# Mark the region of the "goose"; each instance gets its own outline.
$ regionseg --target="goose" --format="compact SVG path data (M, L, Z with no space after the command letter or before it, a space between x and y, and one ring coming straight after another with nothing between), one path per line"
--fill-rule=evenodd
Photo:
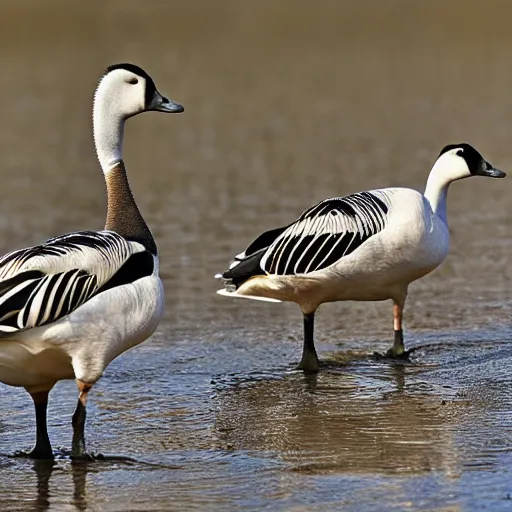
M93 101L93 127L95 148L105 178L107 191L107 212L104 230L75 232L51 238L40 245L11 252L0 259L0 383L25 388L34 401L36 422L36 443L30 451L17 453L34 458L54 458L47 430L48 394L58 380L75 379L80 394L72 420L73 431L71 457L88 458L84 435L88 394L111 361L127 350L141 343L153 334L162 316L164 300L157 249L154 239L137 206L129 186L122 154L124 126L128 118L147 111L181 113L185 108L159 93L151 77L141 67L123 62L108 67L98 84Z
M297 303L302 310L304 333L302 357L298 367L306 372L318 372L319 362L314 343L314 326L315 312L322 303L347 300L360 301L379 301L391 299L393 303L394 343L384 356L391 358L406 358L402 326L402 317L409 284L434 270L447 256L450 239L447 222L446 202L449 185L454 181L472 176L505 177L505 173L495 168L473 147L466 143L447 145L442 149L429 175L424 194L410 188L384 188L324 200L304 211L296 221L286 226L268 231L257 238L241 253L236 256L227 270L215 277L222 279L224 287L216 292L223 296L247 298L274 302L289 301Z

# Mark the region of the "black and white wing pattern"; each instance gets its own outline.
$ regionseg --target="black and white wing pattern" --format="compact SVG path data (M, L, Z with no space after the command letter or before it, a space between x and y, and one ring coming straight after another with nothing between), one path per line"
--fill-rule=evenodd
M9 253L0 259L0 335L28 329L50 323L70 313L95 295L109 288L130 282L153 272L154 258L141 244L128 241L116 233L109 231L82 231L50 239L43 244Z
M278 236L268 248L260 260L260 267L266 274L285 275L305 274L323 269L335 263L358 248L368 239L383 230L387 223L390 202L385 192L380 190L357 193L341 198L327 199L307 210Z

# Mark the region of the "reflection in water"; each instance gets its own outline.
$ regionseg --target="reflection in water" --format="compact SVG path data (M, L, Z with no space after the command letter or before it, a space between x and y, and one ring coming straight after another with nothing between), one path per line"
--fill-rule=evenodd
M73 462L71 465L72 469L73 483L73 503L75 506L77 511L82 511L86 510L87 506L85 491L85 487L88 467L90 463L84 462Z
M49 482L55 465L55 461L41 460L35 460L33 468L37 476L37 496L34 509L40 511L45 511L49 509L50 505L50 491Z
M327 510L389 511L409 509L410 502L427 500L432 510L459 505L459 496L467 504L484 495L486 502L494 503L510 492L506 467L512 467L511 438L499 429L511 430L512 350L509 342L489 340L488 332L472 340L458 335L423 339L415 364L394 364L356 355L346 356L342 365L331 361L326 369L314 377L280 368L256 371L244 365L246 349L242 347L241 372L229 372L230 366L213 350L206 355L204 341L192 341L168 349L152 348L131 353L99 384L90 426L103 444L141 454L138 462L100 462L76 464L61 459L49 465L18 459L0 459L1 471L0 487L1 505L23 503L26 509L114 510L147 510L148 499L156 510L182 509L225 510L285 509L307 505ZM127 398L112 393L111 387L124 379ZM188 373L190 354L197 354L196 372ZM268 358L274 344L254 348ZM69 408L74 406L74 387L70 385ZM148 378L152 383L152 392L147 394ZM24 440L32 435L28 424Z
M10 465L2 469L3 478L9 478L9 470L15 471L14 475L18 474L26 468L35 478L27 482L14 478L11 485L4 488L0 500L0 510L5 511L42 512L50 510L72 510L79 512L87 510L86 491L86 482L88 471L98 471L98 467L94 467L88 462L79 462L59 460L36 460L10 459ZM25 493L20 501L16 494L18 493Z
M41 511L49 510L52 503L51 477L57 465L56 461L39 460L34 462L33 468L37 476L37 498L34 505L34 510ZM60 491L55 493L59 501L69 501L74 507L75 511L83 511L87 510L87 505L85 491L87 473L91 463L85 462L73 462L68 463L71 469L73 488L72 497L66 498Z
M453 473L458 464L458 454L453 442L452 424L456 419L456 415L446 415L448 404L441 406L441 398L403 365L380 365L368 364L355 369L348 367L341 373L324 372L314 376L291 375L281 380L252 383L238 387L237 391L220 390L217 396L216 430L222 443L240 450L253 450L275 453L281 460L292 463L296 471L319 472L392 473L416 474L437 470Z

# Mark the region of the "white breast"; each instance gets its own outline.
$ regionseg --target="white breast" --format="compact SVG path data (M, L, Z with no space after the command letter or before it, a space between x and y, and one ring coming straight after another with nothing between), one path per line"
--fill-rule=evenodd
M408 284L436 268L446 257L449 247L449 233L445 224L432 210L429 203L422 194L410 189L395 188L384 190L391 202L391 207L386 228L371 238L353 253L343 258L329 269L329 278L337 281L342 280L347 282L342 298L350 300L372 300L389 298L390 287L397 287ZM350 287L349 282L355 283Z
M87 382L95 382L112 360L127 350L139 344L153 334L163 314L164 298L162 283L158 276L154 275L137 280L133 283L113 288L94 297L68 316L52 324L16 333L12 339L0 339L0 381L15 386L38 386L62 379L77 378Z

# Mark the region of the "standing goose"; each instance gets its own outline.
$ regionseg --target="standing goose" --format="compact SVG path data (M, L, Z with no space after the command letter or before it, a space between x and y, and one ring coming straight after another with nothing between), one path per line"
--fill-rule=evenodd
M311 372L318 371L318 360L314 344L314 315L321 303L345 300L370 301L393 299L394 343L385 355L389 357L406 356L403 339L402 316L409 284L435 269L446 257L449 247L449 233L447 225L446 204L448 188L453 181L477 175L498 178L505 177L505 173L494 168L469 143L447 145L441 152L430 173L424 194L405 188L387 188L358 193L341 198L327 199L308 209L293 224L263 233L243 252L235 257L228 270L216 276L224 281L224 288L216 292L222 295L274 301L293 301L301 307L304 324L304 340L302 357L298 368Z
M72 457L85 457L84 428L88 393L114 358L151 336L161 319L164 301L156 244L136 204L129 186L122 156L122 146L125 120L144 111L183 112L184 108L159 94L150 75L133 64L117 64L109 67L100 81L95 94L93 112L94 141L107 186L107 215L105 229L101 231L81 231L52 238L41 245L12 252L0 259L0 383L24 387L32 397L35 407L37 432L35 447L26 455L36 458L52 458L53 454L47 431L46 417L48 394L58 380L75 378L80 393L73 419Z

